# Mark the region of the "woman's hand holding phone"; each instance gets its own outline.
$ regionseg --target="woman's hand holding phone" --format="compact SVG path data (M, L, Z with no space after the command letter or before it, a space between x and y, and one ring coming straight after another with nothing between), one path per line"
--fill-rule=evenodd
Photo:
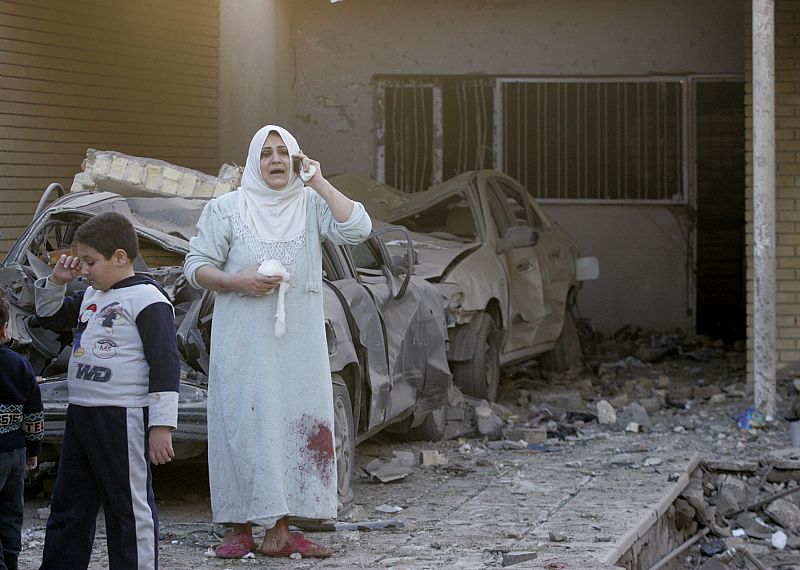
M293 156L293 167L304 183L310 183L320 171L320 166L318 162L304 155L302 151L298 154ZM309 185L313 187L313 183Z

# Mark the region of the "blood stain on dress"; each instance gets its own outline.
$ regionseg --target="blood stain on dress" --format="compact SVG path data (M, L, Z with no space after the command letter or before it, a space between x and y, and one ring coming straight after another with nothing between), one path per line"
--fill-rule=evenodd
M330 466L334 460L333 437L330 428L323 424L316 424L312 429L307 439L306 448L310 453L315 467L322 473L330 473Z

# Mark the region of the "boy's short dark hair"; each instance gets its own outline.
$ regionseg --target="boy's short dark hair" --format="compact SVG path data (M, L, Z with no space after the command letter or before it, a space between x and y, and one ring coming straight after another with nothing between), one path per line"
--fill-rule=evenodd
M123 215L113 212L105 212L91 218L79 227L75 233L73 241L87 245L95 249L107 259L110 259L116 250L121 249L126 252L131 263L138 256L139 252L138 238L131 222Z
M10 310L8 305L6 301L0 296L0 327L4 326L8 322L10 317Z

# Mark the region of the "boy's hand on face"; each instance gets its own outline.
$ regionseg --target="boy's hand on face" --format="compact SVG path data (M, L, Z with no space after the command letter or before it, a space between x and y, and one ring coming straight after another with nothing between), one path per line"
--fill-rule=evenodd
M171 429L166 426L154 426L150 428L149 442L150 452L150 459L152 464L165 464L171 461L175 454L172 446Z
M81 267L81 262L80 257L62 254L59 258L55 265L52 273L49 278L50 281L53 285L62 286L78 277Z

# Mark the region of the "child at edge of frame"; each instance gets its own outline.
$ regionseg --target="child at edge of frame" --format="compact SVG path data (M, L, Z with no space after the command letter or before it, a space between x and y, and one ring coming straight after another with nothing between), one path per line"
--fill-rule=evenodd
M180 369L175 332L173 307L166 292L154 279L134 273L133 263L140 253L135 229L127 218L115 212L106 212L90 218L75 231L73 242L76 255L61 254L50 276L35 281L36 314L42 327L61 332L75 330L67 374L69 397L61 454L47 524L41 570L79 570L88 568L95 535L95 521L101 505L105 516L109 569L158 569L158 520L150 464L165 464L174 457L171 431L176 428ZM89 287L66 296L67 284L80 276Z
M32 367L24 357L3 344L9 340L9 307L4 299L0 298L0 567L4 570L18 570L18 558L22 548L22 533L25 473L36 468L44 432L44 416L40 389Z

